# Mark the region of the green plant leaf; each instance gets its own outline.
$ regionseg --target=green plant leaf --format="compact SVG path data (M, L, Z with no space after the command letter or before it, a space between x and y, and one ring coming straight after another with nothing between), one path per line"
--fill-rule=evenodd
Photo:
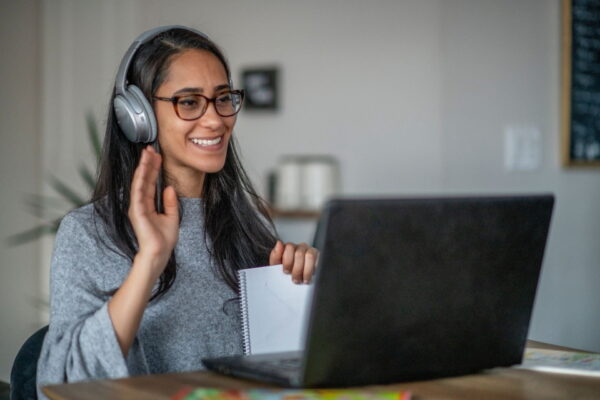
M97 160L99 160L101 156L101 147L100 138L96 123L95 118L92 112L88 112L86 115L86 121L88 133L93 150L96 155Z
M39 238L45 234L52 234L56 232L67 207L74 208L80 207L87 203L87 200L66 184L54 176L50 176L49 181L51 186L62 198L34 194L27 196L24 202L27 207L29 212L40 219L48 218L49 211L58 211L61 216L51 221L17 234L11 236L6 239L8 243L14 245L22 244ZM101 142L95 118L92 112L86 113L86 122L89 139L94 153L96 157L96 166L101 158ZM86 165L81 165L78 170L81 177L89 188L93 190L96 184L94 176Z
M38 218L47 218L48 212L52 210L58 210L60 214L64 214L65 203L64 199L57 198L44 195L30 194L25 196L24 203L27 207L29 211L33 215Z
M7 243L10 245L18 245L26 243L37 239L46 234L52 233L56 233L62 217L47 224L46 224L35 227L17 234L9 236L7 239Z
M85 204L85 200L74 191L65 184L52 175L50 181L51 186L62 196L71 203L74 207L79 207Z
M81 177L87 185L90 190L94 190L96 183L96 181L89 169L84 165L80 165L79 169L78 170Z
M50 302L46 299L36 296L34 297L30 297L30 302L32 306L40 310L48 311L50 308Z

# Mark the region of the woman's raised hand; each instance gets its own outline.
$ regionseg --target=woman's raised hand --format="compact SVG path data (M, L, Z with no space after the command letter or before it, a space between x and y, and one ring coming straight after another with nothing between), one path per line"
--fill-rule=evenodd
M179 213L176 192L172 186L166 187L162 193L163 199L164 213L158 213L155 204L156 183L161 166L162 156L156 152L152 146L147 146L143 151L138 165L134 173L131 189L130 205L128 213L138 244L138 255L142 255L151 260L157 277L162 273L178 239L179 225Z
M292 280L296 283L309 283L314 273L319 252L316 248L312 247L305 243L296 244L292 243L284 244L278 239L275 246L271 251L269 261L270 265L283 264L283 269L284 273L291 274Z
M131 223L138 243L138 252L135 257L130 271L126 279L110 300L108 304L108 310L122 354L126 357L137 333L142 317L152 293L153 287L165 268L172 251L178 239L179 223L179 216L177 196L173 187L167 187L162 194L165 213L158 213L155 206L156 185L163 158L149 145L142 151L140 161L134 173L131 188L130 204L128 214Z

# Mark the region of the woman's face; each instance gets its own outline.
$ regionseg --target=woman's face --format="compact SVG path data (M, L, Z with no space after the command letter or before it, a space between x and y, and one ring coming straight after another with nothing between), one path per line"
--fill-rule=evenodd
M153 104L158 126L158 138L163 159L163 167L167 173L167 183L174 184L180 195L188 197L200 197L205 174L217 172L223 168L227 153L228 145L236 119L235 116L225 117L218 115L214 107L214 103L210 103L204 114L198 119L190 121L183 120L178 117L171 102L155 100ZM170 97L189 94L201 94L211 99L219 94L230 89L225 68L216 56L205 50L190 49L175 55L170 64L166 78L155 93L155 97Z

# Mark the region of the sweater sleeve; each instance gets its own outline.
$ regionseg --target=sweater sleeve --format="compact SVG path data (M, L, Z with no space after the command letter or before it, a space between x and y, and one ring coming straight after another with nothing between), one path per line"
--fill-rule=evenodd
M49 330L45 338L38 364L37 375L38 395L43 398L40 388L44 385L95 379L113 379L141 373L147 373L147 366L141 345L136 338L126 360L121 352L108 311L107 305L111 295L106 290L104 283L109 275L114 280L115 271L126 271L128 266L127 259L104 249L94 233L94 223L74 211L64 216L57 233L51 262L50 283L50 319Z

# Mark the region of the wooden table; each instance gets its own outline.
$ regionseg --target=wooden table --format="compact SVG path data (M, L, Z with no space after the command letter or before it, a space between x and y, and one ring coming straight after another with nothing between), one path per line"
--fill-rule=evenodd
M458 377L366 387L360 389L393 391L410 390L415 400L428 399L483 399L487 400L504 399L600 399L600 378L556 374L509 368L498 368L476 374ZM43 388L44 393L52 400L133 399L167 400L186 386L243 389L268 387L272 386L251 381L231 378L206 371L140 376L131 378L112 380L104 380L49 386ZM572 350L567 348L529 341L527 347Z

